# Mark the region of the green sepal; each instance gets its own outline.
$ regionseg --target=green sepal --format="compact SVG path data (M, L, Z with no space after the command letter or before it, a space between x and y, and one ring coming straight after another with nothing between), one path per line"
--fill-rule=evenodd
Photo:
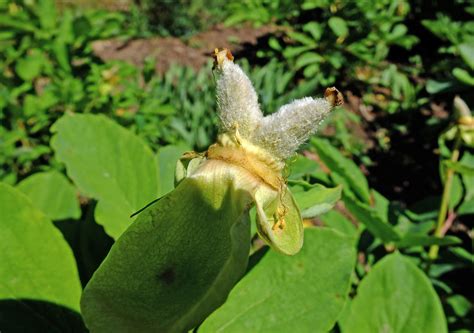
M174 179L175 187L184 179L197 170L201 163L205 161L205 157L201 154L191 151L193 152L188 152L182 155L177 162L175 168L175 174Z
M143 211L117 241L86 287L81 302L81 309L87 326L93 332L184 332L196 326L225 301L227 295L244 273L247 265L250 241L248 209L251 198L245 191L235 189L235 179L219 177L214 174L207 177L184 178L176 189Z
M257 231L260 237L264 240L274 249L284 254L293 255L299 252L303 244L304 233L303 226L303 222L299 208L297 206L292 194L286 186L276 196L271 194L266 191L257 191L255 197L255 201L257 216L256 220L257 224Z

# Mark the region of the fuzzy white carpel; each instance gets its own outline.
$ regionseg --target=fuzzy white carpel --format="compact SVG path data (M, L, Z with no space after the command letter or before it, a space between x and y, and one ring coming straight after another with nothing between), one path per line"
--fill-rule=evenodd
M259 104L257 94L250 80L238 65L233 62L233 58L229 51L225 49L221 51L215 50L217 79L216 83L217 89L217 110L219 117L219 127L220 133L233 133L237 127L240 136L252 144L263 149L276 158L282 161L292 156L298 148L315 133L318 127L334 106L341 103L340 93L334 88L330 88L325 98L318 98L306 97L292 102L281 107L277 112L264 117Z

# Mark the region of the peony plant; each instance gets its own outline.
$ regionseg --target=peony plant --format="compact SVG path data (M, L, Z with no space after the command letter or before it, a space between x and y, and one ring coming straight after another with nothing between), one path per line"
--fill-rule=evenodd
M234 63L230 52L225 49L215 51L215 67L219 124L219 134L216 142L204 153L188 152L179 160L176 170L176 188L141 211L138 217L118 239L85 288L81 301L81 310L88 328L92 331L182 332L197 326L213 311L225 302L226 296L246 271L250 246L249 209L255 205L258 234L275 250L287 255L294 255L301 249L303 242L303 224L301 214L283 176L286 161L314 133L321 122L334 106L342 103L342 97L335 88L326 89L325 98L303 98L281 107L279 111L266 117L259 107L257 95L249 79L239 66Z

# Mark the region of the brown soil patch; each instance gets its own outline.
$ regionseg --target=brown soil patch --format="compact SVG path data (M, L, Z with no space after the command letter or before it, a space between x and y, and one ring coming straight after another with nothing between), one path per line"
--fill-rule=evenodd
M61 10L68 8L94 9L103 9L113 11L128 11L133 4L133 0L103 0L99 1L93 0L56 0L56 6Z
M102 40L94 42L92 46L95 55L104 61L113 60L120 60L128 62L141 67L147 57L152 57L156 58L156 71L163 74L173 63L198 69L208 62L212 53L215 48L229 48L233 53L237 53L247 47L257 44L258 39L262 37L278 30L277 26L266 26L258 28L254 28L250 26L234 27L226 27L219 25L207 31L199 33L193 36L186 41L177 38L169 37L156 37L144 39L135 39L126 41L118 39Z

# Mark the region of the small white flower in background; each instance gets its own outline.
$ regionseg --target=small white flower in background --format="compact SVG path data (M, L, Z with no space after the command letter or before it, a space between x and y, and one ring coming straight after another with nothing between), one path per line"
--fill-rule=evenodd
M177 180L186 177L204 180L210 192L223 191L224 184L233 184L230 190L245 196L244 201L256 205L257 217L257 229L260 237L276 250L289 255L295 254L301 249L303 242L303 223L300 212L282 174L286 159L293 155L296 151L316 130L321 122L334 106L342 103L342 95L334 88L328 88L325 93L325 98L317 98L305 97L283 106L275 113L265 117L260 108L257 95L250 80L238 65L233 63L233 57L229 50L215 51L215 62L217 97L217 110L219 118L219 135L216 143L210 146L206 153L202 156L192 153L183 156L177 168ZM183 162L188 161L186 168Z

